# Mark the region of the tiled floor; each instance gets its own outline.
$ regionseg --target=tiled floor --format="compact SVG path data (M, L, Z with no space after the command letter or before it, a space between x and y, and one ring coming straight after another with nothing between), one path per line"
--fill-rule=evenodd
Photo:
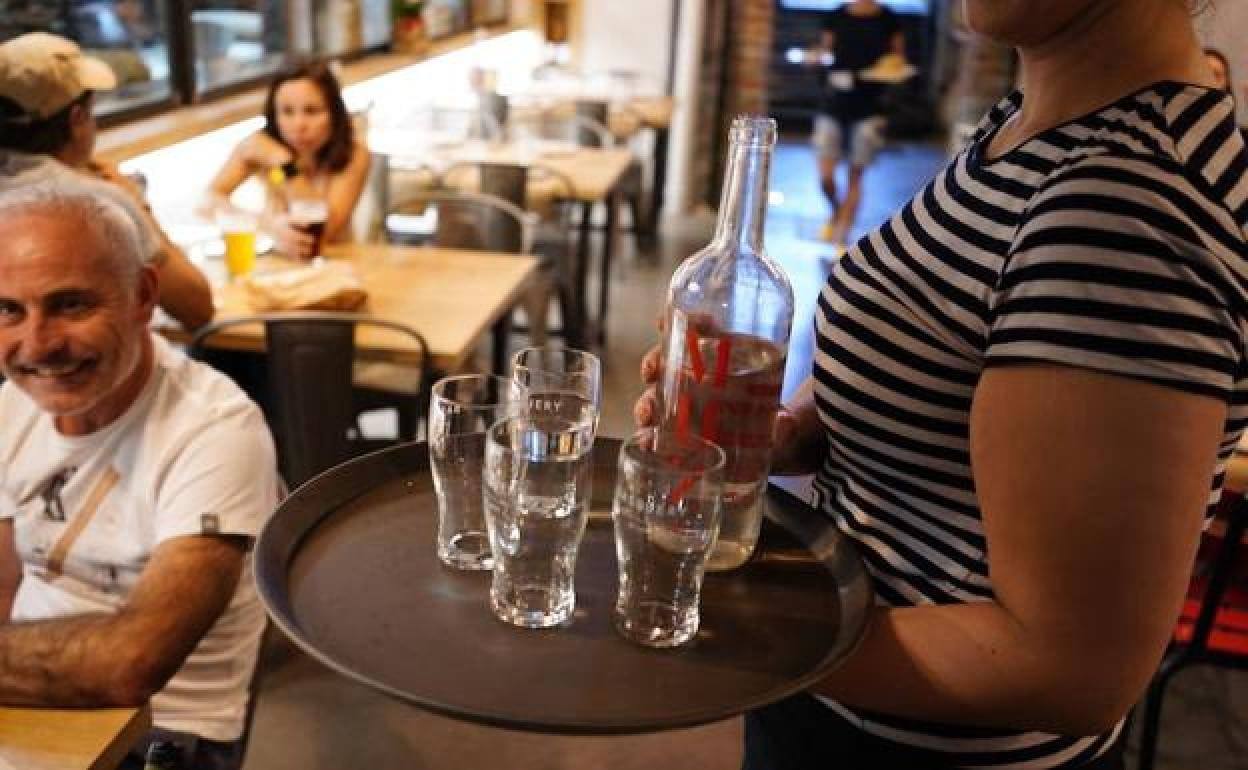
M739 768L739 722L731 721L692 730L635 737L601 738L558 738L478 727L441 718L404 706L332 674L305 658L278 649L261 689L246 770L392 770L506 768L517 769L652 770L656 767L726 769ZM612 311L609 348L604 353L604 407L601 430L604 435L625 436L631 427L630 407L639 389L635 364L655 339L654 324L672 268L707 240L713 223L709 215L668 221L658 259L642 259L631 251L631 239L622 238L622 254L611 277ZM788 385L790 389L809 368L812 348L811 315L832 254L827 246L812 239L825 215L809 149L799 139L778 148L772 175L775 198L768 219L767 250L782 262L795 285L798 313L790 353ZM1196 670L1178 676L1167 702L1159 766L1164 770L1248 770L1248 675ZM869 172L859 231L881 223L943 163L938 147L906 146L889 150Z

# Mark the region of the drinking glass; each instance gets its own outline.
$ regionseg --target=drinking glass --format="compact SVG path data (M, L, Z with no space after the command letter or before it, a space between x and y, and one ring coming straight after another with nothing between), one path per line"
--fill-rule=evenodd
M303 197L291 196L288 202L288 217L291 226L304 233L310 235L314 238L313 248L311 253L313 258L320 257L322 252L324 233L329 213L328 201L323 197L317 196Z
M519 388L512 381L489 375L465 375L441 379L433 386L429 414L429 455L438 504L437 556L445 564L453 568L469 570L489 570L493 565L484 518L482 487L486 434L491 424L520 408L522 400Z
M705 569L720 527L725 453L716 445L689 433L676 434L652 428L639 431L621 447L612 513L618 566L619 586L614 615L616 628L625 638L649 647L673 647L686 643L696 635L699 625L699 597Z
M595 435L601 408L602 377L600 360L593 354L582 350L541 347L531 347L520 350L512 357L511 378L528 393L527 412L534 415L549 415L588 425L591 441Z
M237 210L230 210L219 213L217 220L224 242L224 257L228 277L232 280L246 276L254 270L256 261L256 244L257 220L256 216L248 212Z
M586 522L592 482L591 448L592 438L585 424L550 415L505 417L490 428L486 444L485 513L494 562L489 604L498 619L524 628L547 628L569 620L575 608L574 576L577 553Z

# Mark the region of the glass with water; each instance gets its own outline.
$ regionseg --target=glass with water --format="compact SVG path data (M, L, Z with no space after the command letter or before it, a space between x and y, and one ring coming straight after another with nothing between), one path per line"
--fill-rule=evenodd
M445 565L455 568L470 570L490 570L493 564L485 522L482 493L486 436L490 425L521 408L523 400L522 391L512 381L491 375L466 375L444 378L433 385L429 416L429 454L438 507L437 556Z
M588 427L591 441L595 435L601 408L602 376L600 359L593 354L582 350L542 347L531 347L520 350L513 356L511 371L513 381L527 392L527 414L559 417Z
M696 635L700 623L699 602L703 577L720 529L725 453L718 446L689 433L665 432L655 428L638 431L621 449L612 511L619 577L615 619L616 629L629 640L651 647L673 647L686 643Z
M503 621L526 628L546 628L566 622L575 610L574 577L577 553L585 527L592 480L591 450L593 438L587 424L551 415L538 414L505 418L490 428L486 444L485 513L494 562L489 601L493 613Z

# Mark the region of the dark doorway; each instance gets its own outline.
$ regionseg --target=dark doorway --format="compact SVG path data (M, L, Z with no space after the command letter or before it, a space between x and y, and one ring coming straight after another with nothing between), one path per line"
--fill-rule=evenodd
M808 131L820 97L822 70L809 68L799 57L804 51L817 43L825 14L845 4L846 0L776 0L775 28L769 67L770 112L785 131L799 132ZM934 110L926 106L932 103L930 81L935 50L936 27L933 21L941 0L879 0L900 15L907 41L907 59L919 68L919 75L902 87L908 107L919 103L920 112L908 118L919 123L934 124ZM915 133L907 126L899 126L904 132ZM922 126L916 126L918 132L922 134Z

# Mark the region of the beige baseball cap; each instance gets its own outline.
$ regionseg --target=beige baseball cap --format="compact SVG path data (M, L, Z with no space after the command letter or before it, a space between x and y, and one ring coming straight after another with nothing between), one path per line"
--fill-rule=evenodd
M100 60L84 56L79 46L71 40L43 32L32 32L0 43L0 96L12 100L25 110L24 120L44 120L63 109L88 90L108 90L116 87L117 79L109 66Z

